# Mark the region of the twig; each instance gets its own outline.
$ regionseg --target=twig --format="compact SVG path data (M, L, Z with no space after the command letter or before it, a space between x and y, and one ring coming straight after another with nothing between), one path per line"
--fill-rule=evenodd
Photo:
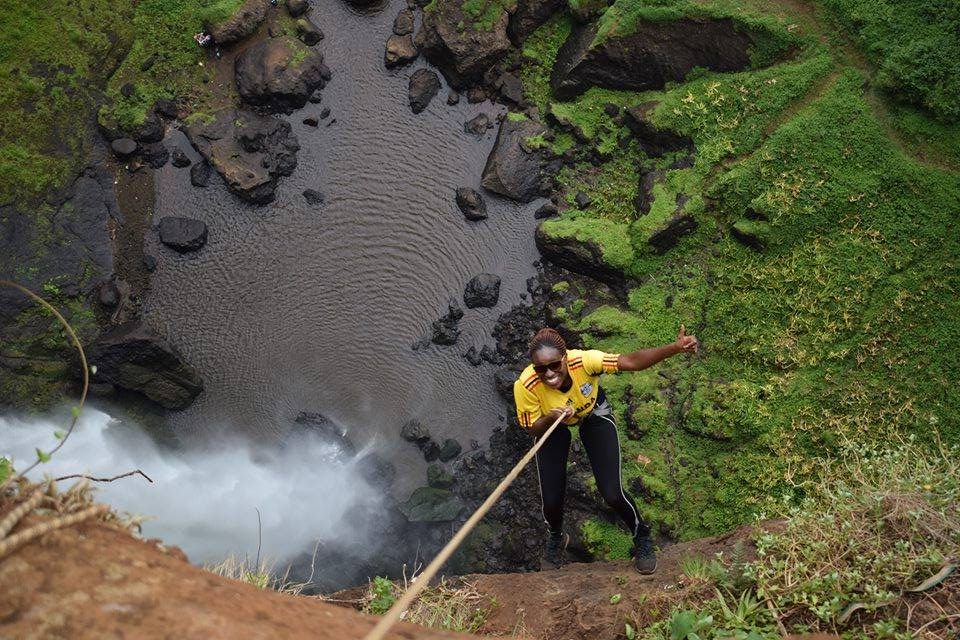
M949 622L955 619L960 619L960 613L956 614L950 614L945 616L941 618L936 618L929 621L917 629L914 633L914 637L918 637L920 633L933 624L940 622Z
M6 537L8 533L12 530L23 517L39 505L43 498L44 492L38 489L25 501L12 510L0 523L0 540Z
M110 508L107 504L92 506L82 511L50 520L20 532L0 541L0 559L17 546L46 534L54 530L75 524L105 512Z
M79 405L75 408L69 428L59 443L46 456L51 456L59 450L70 436L76 425L84 405L89 387L89 368L83 348L75 332L71 326L58 310L45 300L26 288L16 283L6 280L0 280L0 287L6 286L20 291L42 306L51 311L64 328L78 351L80 356L83 375L83 385ZM0 492L16 477L26 477L27 473L37 466L42 461L39 459L15 476L11 473L0 485Z
M138 474L144 477L148 482L153 483L152 479L139 469L138 469L108 478L100 478L82 474L73 474L54 478L57 482L69 479L80 478L98 482L111 482L126 477Z
M255 569L259 571L260 563L259 565L260 559L262 536L262 528L261 515L258 508L255 507L256 512L258 517L258 546L256 559L255 564Z
M781 636L785 638L789 635L786 628L781 620L776 608L772 601L768 597L765 601L769 611L773 617L781 634Z

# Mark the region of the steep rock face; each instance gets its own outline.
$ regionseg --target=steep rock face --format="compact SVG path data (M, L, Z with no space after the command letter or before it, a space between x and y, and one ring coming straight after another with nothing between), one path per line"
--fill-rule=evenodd
M87 360L97 368L92 380L97 383L108 383L125 390L140 393L167 409L179 409L188 406L203 389L203 383L196 372L167 341L139 321L132 321L109 330L87 349Z
M212 123L198 123L188 127L186 133L191 143L221 175L233 192L245 200L262 205L273 200L278 177L282 175L290 175L296 166L296 153L299 149L299 143L292 134L289 123L273 118L263 117L246 110L227 110L219 113Z
M207 29L217 44L224 45L238 41L252 34L260 25L266 17L268 3L267 0L248 0L227 19L217 24L208 25Z
M504 11L489 28L474 24L473 18L464 14L460 7L461 2L454 0L437 0L432 8L423 12L423 24L415 39L416 45L428 60L440 69L450 85L460 88L479 81L487 70L502 59L511 48L511 44L507 36L508 14Z
M658 103L654 102L646 102L630 108L625 111L624 122L634 135L644 152L651 157L660 157L669 152L684 150L692 154L694 150L694 144L691 138L672 131L659 128L651 122L650 117Z
M623 290L626 285L626 278L620 270L611 266L604 260L601 248L593 242L580 240L567 236L554 236L545 231L541 223L535 234L535 242L538 249L545 260L569 270L595 279L605 283L618 290Z
M640 21L630 35L611 35L597 43L597 24L576 29L560 50L551 78L551 87L560 100L572 99L591 86L642 91L663 88L666 82L682 80L695 66L717 71L735 71L749 67L748 49L753 40L750 34L741 30L731 19L686 18L681 20L653 23Z
M552 14L561 8L566 4L566 0L517 0L516 8L510 16L507 31L509 38L516 46L520 46L529 35L548 20Z
M506 119L501 124L495 145L489 156L482 175L482 185L491 191L521 202L528 202L550 191L542 172L545 159L542 151L531 147L527 141L546 132L546 128L541 124L528 120L514 120Z
M329 72L323 63L323 58L320 52L293 38L286 36L278 38L270 38L247 49L237 57L235 68L235 75L238 92L247 104L266 108L272 111L288 113L304 106L314 91L324 83L324 76Z

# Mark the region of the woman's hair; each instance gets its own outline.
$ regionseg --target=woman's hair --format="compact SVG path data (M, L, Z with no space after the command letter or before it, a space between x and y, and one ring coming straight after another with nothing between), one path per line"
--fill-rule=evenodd
M562 353L566 352L567 348L566 344L562 336L555 330L551 328L543 328L537 332L528 344L528 355L532 356L534 352L545 347L553 348Z

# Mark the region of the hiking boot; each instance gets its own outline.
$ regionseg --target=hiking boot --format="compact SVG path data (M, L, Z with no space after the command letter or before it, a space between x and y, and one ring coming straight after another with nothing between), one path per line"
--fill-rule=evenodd
M639 573L647 575L655 572L657 564L657 560L652 539L648 536L634 538L634 545L635 549L634 564L635 568Z
M544 559L555 568L559 568L563 565L565 558L565 551L570 539L569 534L563 532L555 534L551 532L548 534L545 548Z

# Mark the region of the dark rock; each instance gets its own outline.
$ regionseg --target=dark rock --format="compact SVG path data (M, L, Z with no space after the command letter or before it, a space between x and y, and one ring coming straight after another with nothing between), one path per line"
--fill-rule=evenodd
M297 19L295 25L297 33L297 37L305 44L312 47L320 42L324 37L323 31L308 18L302 17Z
M175 146L171 154L173 166L179 168L190 166L192 163L186 153L178 147Z
M144 254L143 259L143 264L145 269L150 273L154 272L157 266L157 259L152 255L148 254Z
M666 171L655 169L642 174L639 184L635 204L636 210L641 215L645 215L649 213L654 199L653 194L653 189L655 185L663 182L666 178Z
M164 339L138 320L111 328L86 349L88 362L97 368L91 379L98 384L110 383L124 390L140 393L167 409L181 409L189 405L203 389L203 383L193 368L184 362L179 353Z
M275 118L263 117L246 110L224 110L218 113L211 124L199 123L188 127L186 132L190 141L200 154L221 174L232 191L245 200L255 203L262 204L272 201L279 176L289 176L296 166L296 153L300 148L288 122Z
M695 162L695 157L691 154L689 155L685 155L677 159L668 166L668 169L676 170L690 168L694 166Z
M569 3L569 7L571 15L575 21L581 24L587 23L602 15L609 5L612 4L613 0L587 0L584 1Z
M670 21L645 22L640 19L627 35L613 35L596 42L598 23L576 28L559 51L551 78L551 86L558 100L570 100L592 86L639 91L663 88L669 81L682 81L693 68L700 67L716 71L734 71L748 68L750 62L748 52L754 38L730 19L692 18Z
M517 0L515 9L510 17L507 32L512 43L519 47L529 35L548 20L552 14L566 5L566 0Z
M466 133L472 134L477 136L481 136L489 129L493 127L493 124L488 115L484 113L481 113L469 120L464 125L464 129Z
M432 323L432 342L439 345L452 345L456 343L460 333L458 325L459 321L463 316L463 312L456 301L452 299L448 302L448 309L447 314Z
M456 88L461 88L482 80L485 72L500 61L512 48L506 32L509 16L504 10L489 27L476 25L473 17L463 13L460 0L437 0L431 10L423 12L423 23L415 38L418 47L428 60L440 69L450 85Z
M292 38L286 36L265 40L246 49L237 58L235 65L235 79L240 97L249 104L266 108L273 111L288 113L305 105L308 99L323 81L323 57L319 52Z
M542 219L554 216L558 214L558 209L556 205L551 202L548 202L537 209L534 214L535 219Z
M464 358L473 366L480 366L483 361L475 346L471 346L464 355Z
M322 101L322 95L320 90L315 90L307 100L312 104L320 104Z
M526 119L517 121L507 118L501 124L495 145L489 156L482 175L482 185L491 191L521 202L529 202L537 197L545 194L546 190L542 182L541 170L544 164L544 156L542 151L529 148L525 140L533 137L543 135L547 129L542 125Z
M440 446L434 441L430 440L420 446L421 451L426 462L432 462L438 459L440 454Z
M98 299L100 304L110 309L116 308L120 301L120 294L116 285L113 281L109 281L102 284L99 289Z
M116 156L121 159L127 159L138 151L138 144L132 138L120 138L115 140L111 144L111 149Z
M612 118L618 117L620 113L620 108L618 105L611 103L606 103L604 106L604 111L606 115Z
M185 253L198 250L206 244L208 233L207 225L199 220L183 217L169 216L161 219L158 226L160 239L162 243L181 253Z
M468 308L489 307L495 306L498 300L501 281L500 277L496 275L487 273L482 273L472 278L468 283L464 292L464 303Z
M267 9L267 0L246 0L246 2L227 19L219 23L206 25L206 30L213 37L215 44L224 45L238 41L254 33L266 17Z
M370 453L358 459L355 463L360 472L361 476L371 484L375 486L382 486L387 487L392 486L397 474L395 466L390 462L379 455L375 453Z
M301 16L307 12L310 7L307 0L286 0L285 5L290 16L296 18Z
M330 115L331 111L329 107L324 107L321 111L319 115L320 120L326 119Z
M495 86L503 102L519 106L524 105L524 100L523 85L521 81L516 75L509 73L502 73L496 81Z
M329 82L332 78L332 71L325 65L320 65L319 71L321 79L325 82Z
M499 368L494 374L494 380L496 389L501 396L508 401L513 401L513 385L519 376L517 372L506 368Z
M147 113L143 122L133 128L131 132L131 136L140 143L154 143L162 141L165 135L165 127L163 122L154 110L150 109Z
M578 208L582 210L588 208L592 204L592 200L586 192L579 191L575 196L574 200Z
M610 265L604 260L602 250L595 242L588 240L582 241L570 236L554 236L544 231L544 225L540 224L535 234L535 242L544 260L569 270L595 279L605 283L618 290L623 290L625 283L624 274L618 269Z
M159 59L156 53L149 55L141 64L140 67L141 72L145 72L150 70L157 61Z
M480 193L471 188L465 187L461 187L456 190L456 203L465 217L469 220L475 221L482 220L487 218L487 210L485 202Z
M393 33L400 36L412 34L414 30L414 12L408 8L400 11L395 18L393 26Z
M694 149L694 144L691 138L668 130L660 129L653 125L649 118L656 106L657 102L646 102L626 110L626 116L624 122L634 135L642 149L651 157L660 157L669 152L686 150L692 153Z
M692 233L698 226L695 218L691 215L685 212L681 208L668 219L666 223L652 233L648 239L648 243L653 247L657 253L662 253L668 250L677 244L682 236Z
M384 63L387 68L393 68L405 65L411 63L419 56L419 52L415 44L411 35L398 35L394 34L389 37L385 46Z
M158 169L164 166L170 158L170 153L166 147L161 143L151 143L143 146L142 153L143 160L153 168Z
M439 489L447 489L453 486L455 482L454 476L438 464L429 464L427 471L427 480L428 486Z
M135 92L135 88L133 84L129 82L127 82L120 87L119 91L122 97L127 98L132 98Z
M757 251L762 251L769 243L769 238L771 230L769 223L761 220L745 219L741 219L734 224L731 228L732 235L741 243Z
M409 82L409 101L412 112L417 114L423 111L438 92L440 87L439 79L436 73L428 69L419 69L411 75Z
M454 459L461 453L462 449L461 445L454 439L446 439L440 447L439 459L443 462L447 462Z
M302 194L309 205L315 207L322 205L325 200L325 196L320 192L313 189L305 189Z
M447 522L456 519L465 507L449 490L428 487L420 487L413 492L409 499L399 505L399 509L410 522Z
M459 103L460 99L460 94L455 90L451 89L448 94L446 101L448 105L453 106Z
M482 360L494 365L499 366L503 364L503 358L496 351L488 345L484 345L479 353Z
M477 104L483 102L489 98L486 88L479 86L472 86L467 89L467 99L469 104Z
M158 99L155 103L153 109L159 116L171 120L178 118L178 111L175 101L164 99Z
M401 437L405 440L419 445L430 440L430 433L418 420L410 420L403 425L401 429Z
M303 124L312 127L317 127L319 124L319 119L314 116L309 116L303 119Z
M352 455L356 452L356 448L347 436L344 428L323 414L310 412L300 412L294 420L293 433L305 433L314 438L318 438L328 444L335 445L344 458Z
M211 170L210 164L205 159L191 166L190 177L192 185L198 187L208 187Z

